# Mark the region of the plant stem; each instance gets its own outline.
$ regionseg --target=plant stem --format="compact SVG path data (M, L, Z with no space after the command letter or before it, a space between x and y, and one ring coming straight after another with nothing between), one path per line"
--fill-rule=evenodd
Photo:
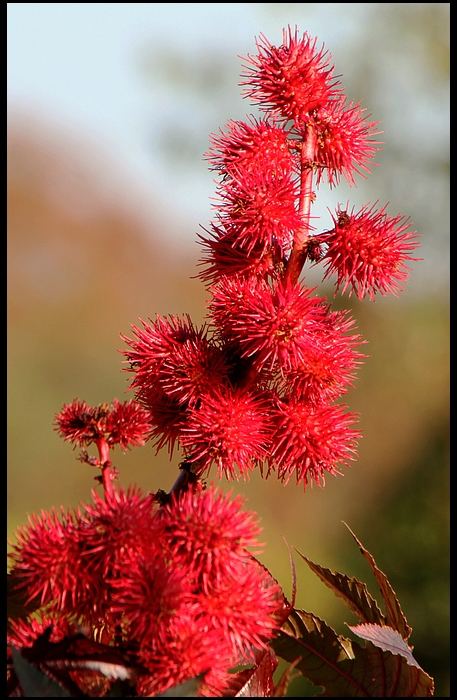
M299 211L302 220L302 224L295 234L293 248L286 269L284 278L289 280L293 285L297 284L299 277L307 256L307 246L309 238L311 210L311 206L314 199L313 187L314 158L316 143L316 135L314 129L308 127L302 146L301 155L301 167L300 188Z
M112 496L114 491L113 486L111 467L112 465L110 458L110 448L108 443L104 437L95 440L99 453L100 464L102 471L102 477L105 499L107 503Z

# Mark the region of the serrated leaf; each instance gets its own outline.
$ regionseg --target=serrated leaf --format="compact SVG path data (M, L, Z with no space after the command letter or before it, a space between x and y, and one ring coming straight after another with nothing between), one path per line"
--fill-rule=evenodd
M411 633L412 629L408 624L395 593L387 577L377 566L373 556L364 547L346 523L344 523L356 542L362 554L369 564L378 582L386 610L386 616L387 625L398 631L404 640L408 640Z
M393 654L399 654L405 657L409 664L420 667L412 654L412 648L408 646L399 633L391 628L386 626L381 626L374 624L362 624L354 626L348 625L348 628L360 637L370 642L385 651L389 651Z
M276 638L271 645L277 655L289 662L296 662L296 668L315 685L324 688L323 697L424 697L431 696L433 692L433 680L421 669L408 663L404 657L379 649L368 641L366 647L337 635L335 631L318 618L304 611L294 610Z
M368 697L429 697L433 695L434 684L433 679L429 676L419 667L410 665L402 655L395 655L388 651L384 651L367 641L365 648L356 643L352 643L355 659L341 662L341 671L351 678L352 683L350 688L355 688L355 683L363 692L355 692L354 696L364 695ZM344 697L348 695L343 683L342 693L338 691L338 683L331 688L326 687L325 697Z
M251 560L255 561L264 574L265 578L263 583L266 588L271 587L277 587L276 597L277 609L275 615L279 627L287 617L289 613L293 608L293 604L289 603L278 581L273 576L268 568L255 557L253 555ZM292 567L292 596L295 597L295 586L296 584L295 569L296 568Z
M291 610L295 604L297 587L296 570L295 564L291 550L289 544L284 536L283 537L284 541L288 550L291 570L292 583L291 594L291 600L290 604Z
M293 610L277 636L270 644L277 655L290 663L294 663L299 671L315 685L325 687L333 676L340 662L345 659L349 659L352 654L351 644L347 645L339 635L328 625L317 617L305 611Z
M379 608L376 601L369 593L365 584L352 577L331 570L321 566L311 561L297 550L298 553L311 569L345 604L348 608L361 622L372 623L382 625L387 625L386 619Z

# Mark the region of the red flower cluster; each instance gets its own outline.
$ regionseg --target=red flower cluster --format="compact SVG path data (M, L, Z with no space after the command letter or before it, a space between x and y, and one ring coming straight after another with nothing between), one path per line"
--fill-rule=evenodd
M144 445L150 429L149 418L145 409L136 402L132 401L122 403L115 399L111 407L105 403L95 407L91 407L84 402L76 399L71 404L65 405L55 419L56 429L62 438L66 441L84 446L104 440L111 447L117 444L124 450L131 446Z
M289 29L284 31L282 46L276 48L262 36L258 43L258 56L249 56L242 83L246 94L266 113L264 118L228 123L226 130L212 136L208 162L221 175L210 234L200 236L204 249L202 279L209 284L209 328L196 330L188 319L160 318L133 329L134 339L124 338L130 347L125 353L135 377L132 384L151 417L151 433L158 448L178 444L197 473L208 471L212 463L229 478L246 475L257 465L287 482L292 474L305 485L311 480L323 484L325 472L334 474L356 456L355 446L359 433L351 427L356 417L331 404L351 387L362 354L355 349L362 342L348 313L333 313L326 302L298 280L306 260L327 266L324 278L335 272L343 293L350 286L360 297L397 292L407 275L405 262L418 244L404 219L365 207L357 214L338 211L333 231L312 234L311 207L314 200L313 177L318 185L325 175L332 186L343 176L352 184L355 174L367 173L377 147L377 123L368 120L360 106L347 101L323 50L316 50L316 41Z
M352 102L348 104L337 79L333 79L333 67L329 67L331 57L323 49L316 51L317 39L311 40L306 32L301 39L298 32L290 29L283 31L283 44L279 47L273 46L263 35L257 44L259 52L258 56L248 56L244 78L245 94L259 104L262 110L271 113L271 117L281 124L292 122L292 127L284 132L289 140L289 147L294 146L298 149L305 146L309 165L318 169L318 182L326 172L330 184L337 184L342 174L350 183L354 183L354 173L361 174L359 168L369 173L367 165L374 158L377 142L372 138L381 132L375 131L379 123L368 121L364 115L365 110ZM297 143L290 142L294 136Z
M343 293L350 285L360 299L368 295L373 301L376 291L386 296L389 292L395 296L403 289L408 277L408 267L404 261L418 261L409 254L419 246L413 238L414 234L409 230L409 223L403 216L389 217L386 212L386 207L376 210L365 205L358 213L343 211L338 207L334 221L334 229L319 236L320 241L328 245L324 263L328 267L324 277L336 272L338 276L337 287L343 286Z
M322 298L312 297L312 290L280 281L270 286L266 280L223 275L212 290L213 298L210 309L215 331L210 338L204 330L196 331L186 319L157 319L155 323L143 323L143 329L134 328L135 339L127 339L130 349L125 352L135 373L134 384L138 401L146 406L151 422L151 432L158 449L167 443L171 451L177 441L196 474L207 473L214 463L219 475L229 478L247 477L250 471L267 461L270 473L278 468L278 477L288 482L291 472L283 468L286 453L282 454L280 447L283 443L282 426L290 412L291 393L311 408L325 409L330 401L346 392L362 355L354 347L362 342L360 336L348 333L353 327L353 321L340 313L332 312ZM328 456L324 460L301 424L286 423L296 438L290 438L287 456L291 465L307 464L296 471L297 479L306 486L309 476L318 483L324 481L324 472L337 473L333 458L343 464L355 457L354 444L359 432L347 428L356 418L347 416L347 421L331 421L339 450L321 448ZM170 367L175 367L175 382L171 378Z
M197 329L188 316L157 317L132 328L133 338L123 336L136 401L91 407L77 399L56 415L56 428L63 439L83 448L95 443L100 458L89 457L83 449L83 460L101 468L105 500L94 494L93 503L73 512L43 512L20 531L13 555L13 574L20 593L45 608L42 621L14 623L9 639L14 647L30 646L49 623L56 641L83 625L91 629L93 637L134 656L141 669L135 689L138 696L152 696L187 679L203 675L208 695L222 695L229 668L254 658L276 631L286 604L278 585L246 548L258 548L259 528L252 514L241 511L241 501L202 487L201 479L214 465L219 477L246 478L257 466L262 476L276 473L280 481L324 484L326 474L335 475L357 455L356 417L337 401L349 390L363 356L357 348L363 343L348 312L335 310L299 279L306 261L325 266L324 278L336 274L336 288L373 299L376 292L397 294L407 280L407 262L418 245L406 219L366 205L357 213L337 209L332 230L316 234L310 222L318 183L338 184L343 175L352 185L356 174L367 173L376 150L377 122L368 121L359 105L347 101L323 50L316 50L316 41L289 29L283 32L283 44L277 48L261 36L256 57L248 56L243 82L245 92L265 113L262 118L228 123L226 130L213 136L207 159L220 178L211 230L200 237L204 250L200 276L209 288L208 323ZM116 473L109 458L111 447L141 445L148 439L172 452L177 444L184 454L181 473L169 494L144 495L137 489L114 489Z
M113 487L112 482L117 476L117 470L113 468L110 459L110 450L118 443L124 451L130 446L143 445L151 432L150 421L147 411L138 403L134 401L120 403L116 398L111 407L106 402L96 407L91 407L84 402L76 399L70 404L64 405L60 413L55 415L55 428L64 440L82 447L95 443L100 457L89 456L84 448L80 460L101 468L103 474L96 478L104 484L105 491L111 493Z
M293 33L290 27L283 34L283 44L278 47L273 46L262 34L257 42L258 56L248 56L245 79L241 84L246 86L245 95L260 105L263 110L270 111L283 120L303 121L313 111L324 106L339 93L338 82L333 79L333 67L329 67L330 58L323 49L316 51L317 38L313 40L305 33L301 39L296 28Z
M19 530L12 558L14 562L13 574L19 593L22 589L29 600L35 599L48 610L41 624L34 620L13 624L9 640L14 647L30 646L50 623L56 640L68 634L74 622L91 629L95 638L101 634L106 645L115 640L118 647L135 649L135 660L149 672L141 674L137 687L138 696L155 694L202 673L206 683L220 691L228 669L238 663L252 661L256 649L262 649L276 630L285 601L279 587L246 548L259 552L258 535L260 531L254 514L242 510L243 500L198 486L170 499L170 504L159 507L153 496L145 496L137 489L116 492L104 501L93 493L93 503L71 513L42 512L40 517L29 518L29 525Z

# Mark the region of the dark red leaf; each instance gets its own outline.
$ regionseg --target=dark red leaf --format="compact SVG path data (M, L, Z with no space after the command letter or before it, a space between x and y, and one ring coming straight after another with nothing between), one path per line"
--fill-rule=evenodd
M57 643L48 641L53 627L49 627L37 638L32 646L21 650L22 657L28 662L37 668L40 672L61 684L73 696L86 694L81 688L91 687L108 688L113 680L123 682L147 672L144 668L135 663L122 649L97 643L80 634L68 637Z
M290 663L296 663L296 668L315 685L324 687L324 697L426 697L433 695L433 680L421 669L415 666L411 666L403 656L379 649L368 641L365 647L340 636L320 619L304 611L293 610L278 636L271 644L276 654Z
M274 653L270 649L256 653L256 663L253 667L239 671L232 675L228 691L224 692L224 696L235 697L270 697L274 695L275 689L273 679L273 674L279 664Z
M386 626L381 626L374 624L361 624L354 626L348 625L349 629L362 638L371 642L376 646L386 651L389 651L393 654L399 654L403 656L407 659L408 663L414 666L420 667L412 654L412 648L408 646L399 633L391 628Z
M292 609L294 607L296 598L296 589L297 591L296 582L296 569L295 564L290 547L288 543L284 537L283 538L288 549L291 569L292 581L291 602L290 604Z
M68 637L57 643L49 642L51 626L41 636L36 639L32 647L23 650L23 656L29 661L47 665L49 667L74 669L95 670L109 677L123 679L130 678L138 672L144 670L132 663L128 656L118 648L101 644L93 641L80 634Z
M408 640L412 630L407 621L403 613L398 600L385 574L378 568L372 555L364 547L346 523L344 523L350 532L359 547L360 551L371 567L380 587L380 591L385 604L387 625L398 631L404 640Z
M354 615L362 622L373 623L386 626L387 622L376 602L368 592L365 584L360 582L355 578L332 571L313 562L299 552L298 553L311 569L345 604Z

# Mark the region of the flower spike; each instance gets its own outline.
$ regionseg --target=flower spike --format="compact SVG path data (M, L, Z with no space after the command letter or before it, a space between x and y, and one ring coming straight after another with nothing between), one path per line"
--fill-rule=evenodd
M326 180L331 187L367 174L377 149L378 122L370 121L360 103L348 102L334 76L329 55L308 36L288 27L278 48L260 34L257 56L248 56L243 77L244 93L265 115L227 123L225 130L213 135L206 159L219 178L214 218L200 240L204 248L202 280L208 285L207 323L196 327L189 316L158 316L133 328L123 354L136 400L91 406L76 398L55 416L55 428L65 441L83 448L81 461L100 468L104 499L93 490L91 503L72 511L43 511L17 532L8 584L14 595L9 635L8 696L23 695L21 668L28 683L38 681L47 695L149 697L180 693L202 697L284 696L287 673L275 688L273 677L279 654L318 685L327 681L314 671L331 661L332 678L323 695L345 695L352 677L346 642L315 616L295 609L295 580L290 604L272 575L258 560L260 527L256 515L242 509L243 499L205 484L212 468L219 479L248 479L256 468L265 478L274 472L283 484L324 485L327 474L338 475L357 458L358 416L336 401L352 386L364 356L358 349L363 342L348 311L336 310L302 278L306 265L324 265L324 279L335 273L336 287L362 297L398 293L406 282L412 253L418 246L408 220L367 204L358 212L337 207L331 231L318 232L311 212L319 185ZM170 490L144 494L138 487L121 488L109 452L117 443L123 449L148 442L158 449L181 450L178 475ZM359 647L354 695L433 694L421 671L380 644L374 666L372 649ZM356 580L351 593L344 577L331 571L331 584L370 625L407 639L410 631L390 589L385 617ZM23 655L37 679L14 660ZM90 456L84 447L95 444L100 457ZM247 664L253 667L232 673L231 669ZM381 668L382 678L374 678L373 668ZM304 629L307 660L302 657ZM190 689L176 687L187 681Z

